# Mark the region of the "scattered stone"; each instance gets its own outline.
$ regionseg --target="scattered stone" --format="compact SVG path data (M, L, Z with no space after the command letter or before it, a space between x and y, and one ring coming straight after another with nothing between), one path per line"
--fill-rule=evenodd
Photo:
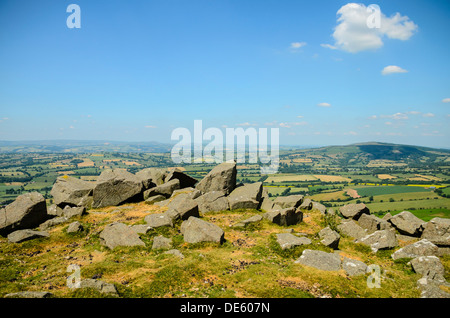
M443 290L439 287L440 284L425 276L418 280L417 283L418 287L422 290L421 294L421 298L450 298L450 293L448 293Z
M106 246L111 249L113 249L118 246L145 246L145 243L140 239L138 234L132 229L124 223L111 223L106 226L104 230L100 234L100 238L101 244Z
M441 262L437 256L420 256L411 260L411 265L413 270L417 273L433 281L441 283L445 283L444 275L445 271L444 267Z
M279 225L286 226L294 225L300 223L303 219L303 212L302 212L294 207L290 207L292 208L288 208L280 209L264 213L263 217L274 223Z
M167 238L163 236L158 236L154 238L153 241L152 249L170 249L172 246L172 240L171 238Z
M180 259L184 259L184 255L178 250L176 249L173 249L169 250L163 253L165 254L169 254L179 257Z
M149 232L152 228L151 226L144 224L140 224L138 225L134 225L130 226L130 230L131 229L138 234L145 234Z
M313 242L309 239L305 237L299 237L289 233L279 233L281 234L276 234L277 240L278 243L283 250L292 248L296 246L307 245L312 243Z
M165 213L155 213L157 214L153 214L147 215L144 219L145 221L150 227L155 228L166 226L174 227L173 226L173 220L171 216Z
M152 205L156 203L161 201L166 200L166 197L162 195L158 194L147 198L145 201L146 204Z
M356 239L359 239L367 235L367 230L364 229L360 226L353 220L347 220L347 221L340 223L337 227L339 231L343 234Z
M212 191L204 194L196 198L195 201L198 203L199 211L203 213L228 210L229 208L229 204L224 192L220 191Z
M389 249L398 246L398 242L395 233L395 231L391 230L378 230L373 233L359 239L354 242L361 243L370 247L374 253L375 252L381 249Z
M333 253L327 253L322 251L306 249L302 254L295 262L295 263L313 267L317 269L328 271L336 271L340 269L341 262L340 255Z
M109 206L115 206L129 201L142 200L142 196L143 184L141 180L133 174L125 170L117 169L112 170L108 169L103 171L98 178L93 191L93 200L92 207L97 208Z
M235 189L236 185L236 175L237 177L236 163L234 162L231 163L225 162L214 167L195 187L203 193L206 193L212 191L222 191L227 195Z
M163 184L168 172L167 171L166 169L161 168L157 168L151 167L153 168L146 168L139 171L135 174L138 179L142 181L144 188L144 190Z
M234 225L236 227L245 227L249 224L254 223L256 223L262 220L264 218L261 215L257 214L245 220L241 221Z
M53 296L53 294L49 292L43 291L22 291L20 292L10 293L5 295L4 298L49 298Z
M430 220L425 226L421 237L427 239L436 245L440 247L450 247L450 219L446 218L441 218L437 217Z
M46 221L43 223L39 225L39 230L44 231L48 230L49 228L57 225L62 224L68 221L68 218L64 216L60 216L62 217L55 217Z
M327 209L323 204L313 201L312 202L312 208L313 210L317 210L323 215L327 214ZM333 211L334 213L334 210Z
M352 276L363 275L366 273L367 269L367 265L364 263L358 260L351 259L346 257L345 256L342 262L342 267L346 273L347 275Z
M107 283L96 279L85 279L80 281L80 288L91 288L96 290L101 293L106 294L110 296L119 296L116 288L114 284Z
M180 194L173 199L168 205L168 210L164 213L169 216L174 220L180 219L183 220L187 220L191 216L199 217L199 212L198 205L196 201L187 197L187 194Z
M360 226L368 231L368 233L372 233L378 230L379 230L379 224L381 221L381 219L378 219L376 216L367 214L363 214L359 217L358 222L358 223Z
M188 243L196 243L209 241L214 242L222 243L224 240L224 232L221 228L214 224L207 222L196 217L191 216L188 220L184 221L181 225L181 232L184 237L184 241Z
M27 229L23 229L25 230L18 230L11 233L7 236L9 242L12 243L18 243L33 239L45 237L49 237L49 233L48 233L44 231L38 231Z
M401 248L392 254L391 256L394 260L402 258L413 258L421 256L438 256L438 247L426 239L423 239L419 241Z
M273 209L275 209L275 206L278 205L277 209L292 208L296 208L300 206L303 201L304 196L302 195L290 195L288 196L280 196L276 198L273 202Z
M74 206L81 206L90 207L92 201L92 197L93 191L95 184L91 182L86 181L70 176L65 175L63 176L57 177L56 181L54 184L50 193L52 196L55 204L62 208L67 205Z
M81 216L85 213L86 209L85 207L77 207L65 206L63 210L63 216L69 219L72 217L77 216Z
M398 231L401 234L419 237L421 235L426 222L418 218L409 211L404 211L390 218L389 221Z
M46 221L48 217L45 199L39 192L31 192L20 195L11 203L4 208L0 209L0 235L4 236L16 230L34 228Z
M370 212L367 206L363 203L358 203L360 204L349 204L339 208L339 211L344 218L358 220L362 214L370 214Z
M307 198L303 200L303 201L298 208L307 210L311 210L313 205L313 201L312 203L311 199Z
M334 249L338 249L338 247L340 239L340 235L329 227L326 227L319 232L319 236L321 239L321 243L326 246L330 247Z
M70 223L67 229L67 233L75 233L83 231L83 227L80 222L76 221L75 221L71 223Z
M161 195L167 198L171 197L174 191L180 189L180 183L178 179L173 179L165 183L157 186L144 191L143 194L143 199L146 200L150 197L158 195Z
M58 217L63 215L63 209L56 205L57 204L53 204L48 207L47 208L47 214L50 216L56 216Z

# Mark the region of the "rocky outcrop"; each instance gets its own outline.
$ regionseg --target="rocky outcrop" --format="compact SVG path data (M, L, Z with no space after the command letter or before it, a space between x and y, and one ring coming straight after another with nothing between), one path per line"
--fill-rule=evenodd
M426 239L423 239L419 241L405 246L394 252L391 256L394 260L402 258L413 258L421 256L438 256L438 247Z
M303 237L299 237L290 233L281 233L276 235L277 242L283 250L292 248L296 246L307 245L312 243L312 242L309 238Z
M18 243L29 240L39 238L45 237L49 237L48 233L44 231L36 231L28 229L23 229L25 230L18 230L11 233L7 236L9 242L12 243Z
M366 205L364 203L360 203L358 204L349 204L339 208L339 211L344 218L358 220L362 214L370 214L370 212Z
M446 219L437 217L430 220L425 226L421 237L428 240L436 245L440 247L450 247L450 219Z
M320 242L324 245L330 247L334 249L338 249L338 247L340 239L340 235L329 227L326 227L319 232L319 236L321 240Z
M70 176L65 175L57 178L54 184L50 193L52 196L55 204L63 209L66 206L75 206L90 207L92 203L92 199L93 191L95 184L91 182L86 181Z
M0 235L4 236L14 231L22 229L31 229L46 221L48 217L45 199L39 192L31 192L29 193L23 194L17 197L15 201L11 203L4 208L0 209Z
M395 233L395 231L391 230L380 230L373 233L363 237L355 241L357 243L361 243L368 246L375 252L381 249L388 249L393 248L398 246L398 242Z
M96 208L119 205L123 203L135 200L142 200L142 196L143 184L141 180L133 174L121 169L116 169L114 170L106 170L101 173L95 185L93 192L93 200L92 207Z
M411 236L415 236L420 237L426 222L418 218L409 211L404 211L398 214L397 214L389 219L389 222L397 229L399 233Z
M329 253L317 250L305 249L302 254L295 262L295 263L313 267L317 269L328 271L336 271L340 269L341 264L341 260L339 255L334 253Z
M229 205L228 200L224 192L220 191L212 191L204 194L196 198L195 200L198 204L200 212L204 213L227 210L229 209Z
M203 193L206 193L212 191L219 191L223 192L227 195L235 189L236 185L236 178L237 174L236 163L234 162L230 163L226 162L218 165L213 168L195 187Z

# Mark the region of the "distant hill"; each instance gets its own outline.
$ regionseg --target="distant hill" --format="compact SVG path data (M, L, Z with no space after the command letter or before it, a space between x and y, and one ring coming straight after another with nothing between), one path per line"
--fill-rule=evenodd
M433 162L438 158L446 157L450 156L450 149L443 149L431 148L420 146L395 144L376 142L368 142L366 143L358 143L349 145L335 146L330 146L301 150L305 153L323 155L334 158L338 160L351 161L359 161L381 160L404 161L424 161Z
M47 153L82 153L105 152L120 152L124 153L133 152L144 152L165 153L171 151L172 145L155 142L132 142L110 141L94 141L72 140L45 140L43 141L0 141L0 153L28 153L32 152Z

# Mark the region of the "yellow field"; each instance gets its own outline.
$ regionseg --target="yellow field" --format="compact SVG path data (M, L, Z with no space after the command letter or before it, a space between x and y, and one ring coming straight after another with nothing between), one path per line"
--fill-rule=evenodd
M383 160L379 159L381 160L371 160L367 165L367 167L375 167L392 166L405 166L408 164L389 160Z
M78 164L77 166L80 168L81 167L92 167L96 164L90 159L86 159L84 158L81 160L85 160L83 162Z
M345 191L341 190L339 191L331 192L316 194L311 196L310 198L314 201L324 201L337 200L339 199L344 200L348 198L344 195Z
M389 179L393 179L397 178L397 177L387 174L378 174L378 176L377 177L382 180Z
M292 159L293 162L298 163L312 163L312 159L308 158L295 158L297 159Z

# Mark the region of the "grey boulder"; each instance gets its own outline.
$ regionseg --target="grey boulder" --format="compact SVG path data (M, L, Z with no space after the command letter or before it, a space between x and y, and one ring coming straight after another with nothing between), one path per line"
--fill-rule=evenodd
M111 249L113 249L118 246L145 246L145 243L140 239L138 234L129 226L123 223L112 223L107 225L104 230L100 234L100 238L101 244L106 246Z
M389 222L397 229L400 234L419 237L422 233L424 227L426 223L408 211L404 211L395 215L389 219Z
M188 243L213 242L222 243L224 240L224 232L221 228L214 224L207 222L196 217L191 217L187 220L181 224L181 232L184 237L184 241Z
M144 191L143 194L143 199L146 200L150 197L158 195L161 195L167 198L171 197L174 191L180 189L180 181L177 179L172 179L172 180L157 186Z
M116 169L112 170L106 170L101 173L97 181L93 191L93 200L92 207L96 208L119 205L126 202L131 201L141 200L142 196L143 184L141 180L133 174L127 171L120 169Z
M338 247L340 239L340 235L329 227L326 227L319 232L319 236L321 240L320 242L324 245L330 247L334 249L338 249Z
M304 265L312 267L318 269L328 271L336 271L340 269L341 264L341 260L339 255L334 253L327 253L322 251L306 249L302 254L295 262L295 263Z
M194 199L198 203L199 211L203 213L228 210L229 206L228 200L224 192L220 191L210 191Z
M303 219L303 212L302 212L294 207L290 207L292 208L277 209L263 214L263 217L274 223L279 225L286 226L294 225L300 223Z
M367 271L367 266L365 263L358 260L352 259L345 257L344 258L342 262L342 267L348 276L353 276L364 275Z
M367 206L363 203L358 203L360 204L349 204L339 208L339 211L344 218L358 220L362 214L370 214L370 212Z
M389 249L398 246L397 238L394 230L378 230L373 233L359 239L354 242L361 243L370 247L374 253L375 252L381 249Z
M413 258L421 256L438 256L438 247L426 239L419 240L420 241L407 245L393 253L391 256L394 260L402 258Z
M440 247L450 247L450 219L444 218L439 218L437 217L432 219L425 225L421 238L427 239L436 245Z
M283 250L292 248L296 246L307 245L312 243L312 242L309 238L303 237L299 237L289 233L279 233L281 234L276 234L277 241L280 246Z
M31 192L20 195L16 198L14 202L11 203L4 208L0 209L0 235L4 236L16 230L23 229L28 229L37 227L40 224L46 221L48 217L45 199L39 192Z
M49 237L48 233L44 231L38 231L27 229L23 229L25 230L18 230L11 233L7 236L9 242L14 243L18 243L29 240L39 238L45 237Z
M236 185L236 181L237 171L235 162L230 163L224 162L214 167L195 187L203 193L206 193L212 191L222 191L227 195L235 189Z
M54 184L50 193L53 197L54 203L62 208L67 205L74 206L81 206L90 207L92 201L92 197L93 191L95 184L91 182L86 181L70 176L65 175L57 178Z

